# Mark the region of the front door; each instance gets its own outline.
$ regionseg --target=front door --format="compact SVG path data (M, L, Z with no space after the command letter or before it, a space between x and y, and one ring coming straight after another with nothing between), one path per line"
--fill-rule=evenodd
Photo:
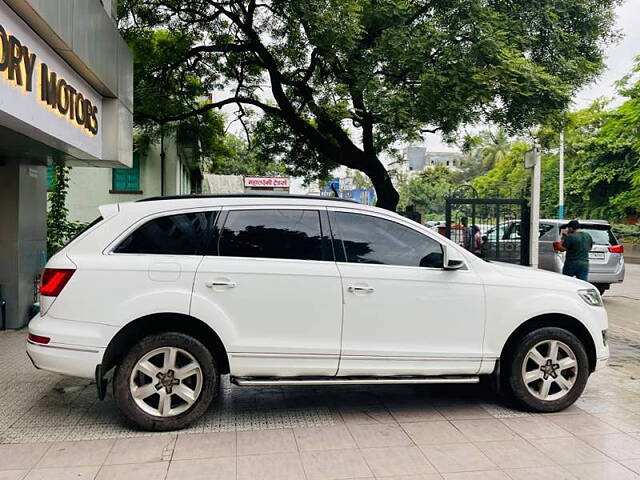
M218 238L204 257L196 276L190 314L208 322L220 336L228 351L232 375L237 376L330 376L336 374L338 366L342 312L341 280L332 253L326 209L274 207L248 207L222 211Z
M449 271L443 269L443 249L440 243L417 226L381 215L354 213L347 210L336 210L330 214L333 232L344 248L338 266L343 280L344 318L339 376L381 375L424 375L473 374L479 370L482 357L482 344L485 320L484 309L484 289L479 277L472 269Z

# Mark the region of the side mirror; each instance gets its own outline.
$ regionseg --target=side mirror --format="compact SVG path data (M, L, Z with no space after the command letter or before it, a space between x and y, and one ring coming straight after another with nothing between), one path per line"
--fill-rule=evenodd
M457 270L462 268L465 266L465 262L462 260L456 260L450 259L452 260L448 260L447 264L444 267L445 270Z
M466 266L465 260L458 256L457 252L451 248L447 246L443 246L444 253L443 270L457 270L462 268Z

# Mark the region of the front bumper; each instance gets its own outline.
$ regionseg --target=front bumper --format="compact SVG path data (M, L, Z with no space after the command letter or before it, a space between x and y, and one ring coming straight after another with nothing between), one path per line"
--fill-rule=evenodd
M594 371L597 371L605 367L607 364L609 358L608 354L607 356L604 356L597 359L596 364Z

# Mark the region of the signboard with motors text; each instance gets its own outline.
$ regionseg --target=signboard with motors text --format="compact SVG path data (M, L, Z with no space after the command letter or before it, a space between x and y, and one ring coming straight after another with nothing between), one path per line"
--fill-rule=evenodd
M102 97L23 21L5 3L0 1L0 124L79 158L102 159L102 134L101 129Z

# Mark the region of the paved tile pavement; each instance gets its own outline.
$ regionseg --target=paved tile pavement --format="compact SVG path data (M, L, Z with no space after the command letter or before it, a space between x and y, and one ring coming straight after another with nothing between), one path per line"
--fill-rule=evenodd
M626 369L608 368L593 375L582 398L574 406L558 414L537 415L518 411L489 396L478 386L281 387L255 388L224 385L215 406L196 424L178 433L151 434L130 428L119 415L110 396L103 402L95 401L95 387L88 382L34 370L24 353L25 331L0 332L0 448L0 479L135 479L249 479L403 479L407 480L522 479L640 479L640 381Z

